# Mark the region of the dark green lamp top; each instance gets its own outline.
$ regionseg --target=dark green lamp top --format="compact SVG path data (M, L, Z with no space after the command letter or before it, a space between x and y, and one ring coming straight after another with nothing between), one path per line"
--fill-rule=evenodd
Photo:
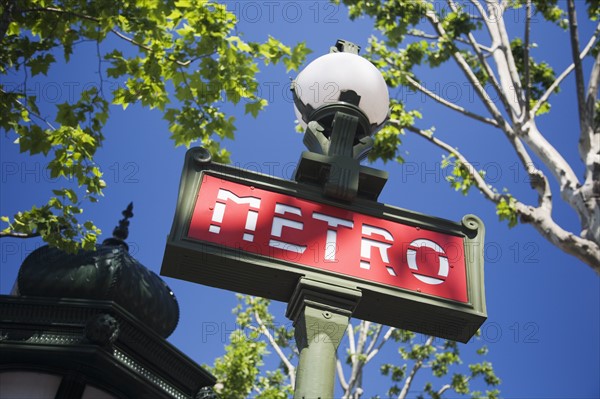
M35 250L24 260L19 272L15 291L17 295L60 298L76 298L94 300L110 300L115 302L146 324L161 336L166 337L172 333L177 325L179 317L179 307L173 292L159 276L145 267L132 256L125 241L128 235L129 218L133 216L133 205L129 204L113 233L113 237L107 239L93 251L81 251L71 254L46 245Z

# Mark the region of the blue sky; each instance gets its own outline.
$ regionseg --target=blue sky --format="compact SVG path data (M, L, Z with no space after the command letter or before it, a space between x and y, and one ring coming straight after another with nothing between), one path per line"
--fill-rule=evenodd
M391 176L380 198L380 202L457 221L470 212L479 216L486 225L485 275L488 318L482 329L482 342L489 346L488 357L502 381L502 396L509 398L600 398L600 279L584 264L547 243L531 226L520 225L512 229L497 220L494 207L475 190L466 198L450 189L444 178L446 172L440 169L441 152L420 138L408 134L403 139L405 165L376 163L375 167L387 170ZM157 112L133 106L124 111L114 106L105 133L106 141L97 158L108 184L103 201L85 209L85 217L95 220L107 238L129 202L133 200L135 217L131 221L129 241L132 253L150 269L159 272L166 239L173 218L185 148L174 148L166 124ZM260 70L261 94L270 101L267 110L254 119L243 114L243 106L225 106L238 120L236 140L228 143L233 165L289 179L303 148L302 136L294 132L294 114L288 83L297 73L286 74L282 65ZM270 34L288 44L304 40L313 51L308 61L326 53L339 37L366 47L373 25L366 19L350 22L345 9L323 1L272 2L230 1L227 7L240 18L239 31L246 40L265 40ZM501 133L459 117L419 94L394 89L390 96L407 99L409 106L425 114L420 127L437 126L436 134L450 142L482 168L501 189L504 185L525 201L535 201L525 175ZM197 362L210 364L220 355L235 324L231 311L237 301L231 292L166 278L179 300L182 318L170 341ZM20 156L12 133L1 137L1 173L0 214L5 215L45 202L52 189L61 186L44 172L43 158ZM96 49L82 45L76 51L71 64L53 69L47 78L29 82L47 110L79 93L87 85L97 85L96 64L88 63ZM576 104L572 78L565 81L561 94L552 98L553 112L537 120L539 128L581 175L584 171L577 154ZM558 28L546 26L538 17L533 24L533 40L540 43L533 56L549 61L559 73L569 64L568 36ZM427 87L452 98L463 105L480 109L462 75L451 69L423 70L422 80ZM1 239L0 244L0 294L9 293L22 260L42 241ZM574 232L578 232L578 217L560 201L554 184L556 219ZM371 384L366 384L367 395L384 394L389 384L383 379L377 379L374 366ZM285 305L277 302L272 308L279 322L290 324L284 317ZM523 14L512 14L507 23L522 32ZM391 345L378 361L401 361ZM580 17L583 43L595 26ZM2 77L3 84L18 83L18 77ZM107 80L109 86L123 83Z

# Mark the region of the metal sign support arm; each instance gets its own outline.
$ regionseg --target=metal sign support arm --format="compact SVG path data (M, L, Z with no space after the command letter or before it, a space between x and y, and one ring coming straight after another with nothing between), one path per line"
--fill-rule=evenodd
M334 392L336 352L347 328L349 320L361 297L361 290L343 287L301 277L288 305L286 315L295 325L295 337L300 354L299 362L296 372L296 383L294 399L326 399L333 398Z

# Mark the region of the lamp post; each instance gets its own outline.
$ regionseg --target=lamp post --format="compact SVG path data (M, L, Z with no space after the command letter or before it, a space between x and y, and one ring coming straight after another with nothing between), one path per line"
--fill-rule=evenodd
M292 86L296 115L305 128L304 143L309 151L303 152L294 178L297 182L322 186L324 196L351 203L358 197L376 200L387 179L386 172L360 165L360 160L366 157L374 142L373 135L388 119L389 97L387 86L380 72L368 61L358 55L359 47L352 43L339 40L329 53L315 60L302 70ZM301 278L288 304L286 316L294 322L296 342L300 353L294 397L298 399L332 398L334 393L336 351L345 332L350 318L362 296L361 291L352 287ZM332 219L330 224L334 225L338 222Z
M358 46L339 40L331 53L317 59L300 72L292 87L298 119L305 127L304 142L309 150L302 153L293 182L213 162L207 150L193 147L186 154L173 224L165 249L161 274L202 284L289 303L285 315L294 323L296 341L300 352L295 391L295 399L333 398L336 351L352 317L466 343L487 317L483 281L484 225L475 215L466 215L459 223L379 203L377 199L387 179L388 173L359 164L374 144L373 135L388 117L389 97L383 77L373 65L358 55Z

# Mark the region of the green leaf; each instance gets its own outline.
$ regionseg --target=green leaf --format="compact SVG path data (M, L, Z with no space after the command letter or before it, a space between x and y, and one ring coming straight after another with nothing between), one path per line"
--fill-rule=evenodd
M252 116L256 118L258 114L264 107L268 105L268 103L265 99L261 99L259 100L254 102L250 102L245 104L245 113L251 113Z
M30 68L31 74L33 76L40 74L47 75L48 70L51 64L55 62L55 58L52 54L46 53L33 58L28 61L27 64Z
M19 35L20 31L20 26L16 21L15 23L14 21L9 23L6 33L7 36L14 36Z

